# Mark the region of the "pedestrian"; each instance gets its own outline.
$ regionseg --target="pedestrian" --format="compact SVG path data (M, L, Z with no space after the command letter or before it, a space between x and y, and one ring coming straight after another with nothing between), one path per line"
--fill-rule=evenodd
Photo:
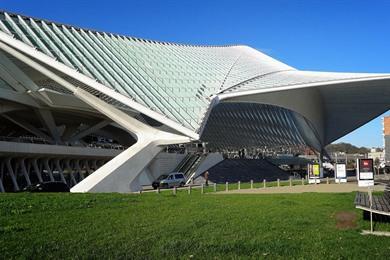
M208 186L208 183L209 173L207 170L204 174L204 177L206 186Z

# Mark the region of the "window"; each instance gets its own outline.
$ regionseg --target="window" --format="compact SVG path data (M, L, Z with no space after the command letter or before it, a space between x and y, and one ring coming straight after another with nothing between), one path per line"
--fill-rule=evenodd
M175 174L175 179L181 179L185 177L181 174Z

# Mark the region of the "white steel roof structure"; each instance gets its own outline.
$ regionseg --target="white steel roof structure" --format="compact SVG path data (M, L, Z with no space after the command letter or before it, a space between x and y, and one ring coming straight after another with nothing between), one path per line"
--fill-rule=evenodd
M58 96L74 98L72 109L80 109L83 105L108 117L128 131L137 139L137 143L115 158L75 187L72 191L119 191L138 190L137 178L150 160L161 150L162 145L188 142L198 140L208 142L209 146L237 148L267 146L309 146L320 152L326 145L357 128L390 108L390 74L343 73L300 71L247 46L197 46L140 39L85 29L5 12L0 12L0 54L11 66L1 63L0 76L1 98L34 103L34 99L49 100L50 106L60 106L69 108ZM19 71L20 77L16 79L10 76L9 70L12 66ZM122 184L117 183L124 179L128 180Z

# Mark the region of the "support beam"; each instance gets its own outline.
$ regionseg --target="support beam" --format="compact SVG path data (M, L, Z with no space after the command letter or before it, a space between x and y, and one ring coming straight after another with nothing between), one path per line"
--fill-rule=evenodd
M25 93L21 93L6 89L1 89L0 94L0 99L6 100L14 102L36 108L40 107L38 103L30 96Z
M93 133L111 123L109 122L111 121L105 120L102 121L74 135L70 138L69 138L68 142L71 143L72 143L88 135Z
M22 110L27 109L27 107L17 104L5 102L1 102L3 103L0 103L0 114L2 114L14 111Z
M40 109L36 110L38 115L39 115L42 120L44 124L51 134L51 135L55 142L57 144L61 143L61 136L58 127L57 127L51 111L44 109Z
M47 141L52 141L52 138L47 135L32 125L20 119L16 119L5 114L1 114L1 116L7 119L17 125L28 131L33 134L44 139L49 140Z
M27 90L38 91L39 88L25 73L8 58L3 52L0 52L0 63L3 69L5 69L7 73L19 82L25 89L24 90L18 86L18 90L23 92Z
M0 76L2 80L3 80L14 90L18 92L25 92L26 90L16 79L12 77L6 69L0 63Z

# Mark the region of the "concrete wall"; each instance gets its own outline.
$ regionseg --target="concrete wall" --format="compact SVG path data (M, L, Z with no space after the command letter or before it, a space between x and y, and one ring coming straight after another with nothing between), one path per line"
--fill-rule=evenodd
M207 156L201 163L195 172L194 176L193 177L194 179L215 165L222 161L223 161L223 157L221 153L211 153L207 155Z
M186 155L187 154L181 154L161 152L154 159L151 163L144 171L139 177L139 181L141 185L149 185L156 179L161 175L164 174L172 172L179 163L183 160Z

